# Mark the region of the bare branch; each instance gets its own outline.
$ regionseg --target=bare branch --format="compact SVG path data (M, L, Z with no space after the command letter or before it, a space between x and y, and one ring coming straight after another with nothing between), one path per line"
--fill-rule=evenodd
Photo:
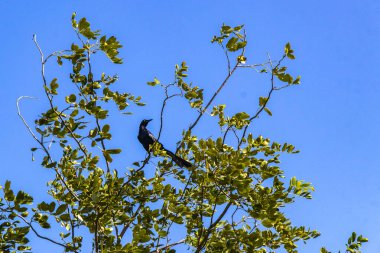
M165 91L165 98L162 104L160 115L160 127L157 139L158 142L160 139L163 127L163 116L165 107L168 100L176 96L180 96L182 94L175 94L169 95L168 92L168 88L173 84L169 84L164 87Z
M37 142L40 142L37 138L36 136L30 127L25 119L21 113L21 111L19 105L20 100L27 98L28 99L37 99L39 98L28 96L22 96L17 99L16 104L18 115L20 117L24 124L27 128L29 132L32 136Z
M54 56L58 56L64 53L65 52L72 52L72 50L60 50L62 51L57 51L52 53L46 57L43 63L45 64L49 59L50 58Z
M223 44L221 44L221 46L225 54L227 61L227 65L228 73L231 73L231 65L229 57L228 50L225 48Z

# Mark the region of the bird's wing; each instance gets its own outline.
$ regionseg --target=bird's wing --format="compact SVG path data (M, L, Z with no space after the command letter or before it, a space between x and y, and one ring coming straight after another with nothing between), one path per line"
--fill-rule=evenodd
M154 142L158 141L157 140L152 133L148 130L147 131L147 132L149 136L153 141Z

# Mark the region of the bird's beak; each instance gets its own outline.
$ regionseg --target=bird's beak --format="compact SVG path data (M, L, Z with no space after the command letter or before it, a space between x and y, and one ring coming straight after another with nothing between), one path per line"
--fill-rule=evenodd
M153 120L151 119L150 119L146 121L148 121L149 122Z

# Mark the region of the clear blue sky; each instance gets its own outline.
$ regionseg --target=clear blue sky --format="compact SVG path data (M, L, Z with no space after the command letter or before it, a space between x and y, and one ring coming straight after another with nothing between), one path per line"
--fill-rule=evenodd
M312 201L300 201L286 210L295 223L318 229L323 235L319 238L309 242L307 250L301 245L301 252L318 252L319 247L323 245L334 251L342 248L352 230L363 234L370 239L363 252L380 252L380 183L380 116L379 112L380 104L380 2L376 0L340 0L278 1L138 1L30 1L1 0L0 5L0 25L2 36L0 54L2 83L0 147L1 165L0 185L7 179L12 180L14 189L22 189L32 194L38 200L44 200L45 182L51 177L51 172L42 169L37 161L32 163L30 149L35 144L16 114L16 100L19 96L26 95L42 98L35 101L25 101L22 105L26 118L31 121L48 106L43 96L39 70L39 56L32 42L32 34L36 33L42 48L47 52L68 47L75 37L70 25L71 12L76 11L79 17L87 17L93 26L106 33L116 35L124 46L120 53L126 64L114 67L105 66L109 73L118 73L120 77L119 87L143 96L143 101L150 101L146 107L138 109L133 116L119 118L115 127L114 143L125 149L126 160L132 161L131 155L144 157L144 151L136 140L138 122L145 117L155 118L150 129L157 133L159 109L155 108L162 97L158 89L153 92L144 84L155 76L166 83L172 80L173 66L185 59L190 67L190 80L203 87L207 98L224 77L226 69L222 51L210 42L212 35L216 34L223 22L233 25L246 24L249 44L247 50L248 60L253 63L264 61L268 51L275 58L281 54L285 43L290 41L298 58L290 65L291 73L302 75L302 85L277 93L269 106L274 114L272 118L265 116L255 123L253 134L263 135L277 141L292 143L301 150L300 154L283 158L283 168L289 178L293 176L313 183L316 189ZM243 71L222 92L215 103L227 102L229 113L245 110L255 111L258 98L267 84L254 73ZM167 123L176 121L177 125L165 129L163 141L167 147L174 147L183 129L194 120L194 115L174 116L174 112L181 112L175 101L168 111ZM205 121L200 124L197 133L205 137L213 135L212 128ZM36 252L49 252L43 244L33 243ZM64 68L57 74L47 69L48 78L65 75ZM102 71L102 66L97 66L98 71Z

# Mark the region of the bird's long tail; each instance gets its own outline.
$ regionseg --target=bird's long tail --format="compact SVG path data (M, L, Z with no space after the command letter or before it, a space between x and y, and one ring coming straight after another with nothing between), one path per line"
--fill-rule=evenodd
M189 162L176 155L170 151L166 149L165 150L166 152L178 166L182 168L182 167L186 167L188 168L192 167L192 164Z

